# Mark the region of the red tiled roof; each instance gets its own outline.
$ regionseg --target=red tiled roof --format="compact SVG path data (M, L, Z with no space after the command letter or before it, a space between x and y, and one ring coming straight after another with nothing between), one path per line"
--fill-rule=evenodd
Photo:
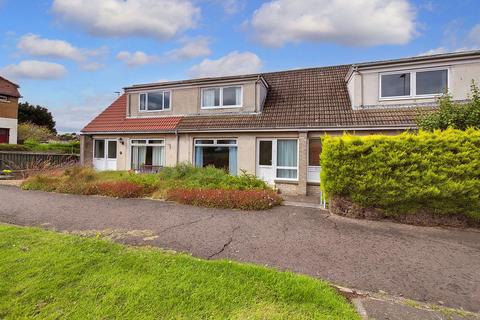
M86 126L81 131L86 133L91 132L131 132L154 131L168 131L175 130L181 118L177 116L168 117L146 118L138 118L130 119L126 118L126 94L123 94L106 109L95 118Z
M0 95L3 95L17 98L21 97L21 96L18 90L18 85L0 76Z

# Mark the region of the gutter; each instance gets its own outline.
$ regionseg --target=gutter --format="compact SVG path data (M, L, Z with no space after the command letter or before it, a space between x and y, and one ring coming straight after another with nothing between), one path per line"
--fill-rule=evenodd
M229 128L207 129L191 129L164 131L127 131L105 132L83 132L79 134L81 135L124 134L153 134L164 133L169 134L190 133L226 132L295 132L300 131L304 132L325 131L361 131L400 130L417 129L417 126L412 124L402 124L404 125L392 126L360 126L338 127L313 127L277 128L260 128L262 129L255 128L235 129Z

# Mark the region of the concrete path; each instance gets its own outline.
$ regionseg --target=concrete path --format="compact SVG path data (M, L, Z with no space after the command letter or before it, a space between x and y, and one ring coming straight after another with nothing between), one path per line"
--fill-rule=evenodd
M14 187L0 186L0 222L41 227L79 233L94 233L99 232L123 243L156 245L163 248L189 252L195 256L211 259L223 258L255 263L306 274L328 280L339 285L375 292L383 291L387 294L476 312L480 312L480 231L417 227L391 223L353 220L329 215L318 209L284 206L261 212L249 212L230 210L217 210L187 206L151 200L125 199L67 195L40 192L22 191Z

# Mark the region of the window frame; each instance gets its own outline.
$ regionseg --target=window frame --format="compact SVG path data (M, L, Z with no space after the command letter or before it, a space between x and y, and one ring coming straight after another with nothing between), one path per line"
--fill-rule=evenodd
M238 147L238 138L195 138L194 141L194 147ZM218 141L224 141L227 140L235 140L235 144L226 144L218 143ZM214 142L209 144L205 143L197 143L197 141L212 141Z
M243 107L243 85L230 85L226 86L219 86L205 87L201 88L200 107L203 110L220 109L239 108ZM240 105L226 105L225 107L223 100L223 90L227 88L238 88L236 87L240 88ZM203 101L204 103L204 91L206 90L210 90L213 89L218 89L220 90L220 94L219 101L220 102L219 106L204 106Z
M9 101L8 96L4 95L0 95L0 102L4 103L8 103Z
M138 111L143 113L144 112L158 112L171 111L172 109L172 91L168 89L164 89L166 90L154 90L139 92L138 95ZM159 93L161 92L162 94L162 109L160 110L149 110L148 107L148 97L150 93ZM165 92L169 92L169 108L165 108ZM141 110L141 98L144 93L145 95L145 110Z
M166 139L164 138L154 138L148 137L150 138L130 138L128 142L128 155L127 159L128 163L128 166L130 170L134 170L132 167L133 156L132 151L132 147L137 146L154 147L158 146L163 147L163 164L160 166L165 167L166 165ZM150 143L150 141L159 141L160 139L163 143ZM145 141L145 143L139 143L134 141Z
M425 94L416 94L417 86L416 88L417 83L416 78L417 73L432 71L447 71L447 90L451 89L450 88L450 67L437 67L416 69L394 70L395 71L381 72L379 73L378 82L378 90L379 101L404 100L420 98L434 98L442 96L445 93ZM402 73L406 73L410 74L410 94L403 96L396 96L382 97L382 76L385 75L399 74Z

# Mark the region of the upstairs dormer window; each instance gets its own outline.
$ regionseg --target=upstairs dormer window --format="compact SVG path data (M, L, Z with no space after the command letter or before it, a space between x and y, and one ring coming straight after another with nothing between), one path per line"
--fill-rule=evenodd
M446 92L448 88L448 69L433 69L428 70L423 70L385 73L380 75L380 99L418 98L425 97L431 97L440 95Z
M242 106L242 86L230 86L228 87L224 87L206 88L202 89L201 106L202 109L223 108L233 108Z
M164 90L159 91L153 91L144 93L140 93L139 97L140 101L139 106L140 111L167 111L171 109L171 95L170 91Z

